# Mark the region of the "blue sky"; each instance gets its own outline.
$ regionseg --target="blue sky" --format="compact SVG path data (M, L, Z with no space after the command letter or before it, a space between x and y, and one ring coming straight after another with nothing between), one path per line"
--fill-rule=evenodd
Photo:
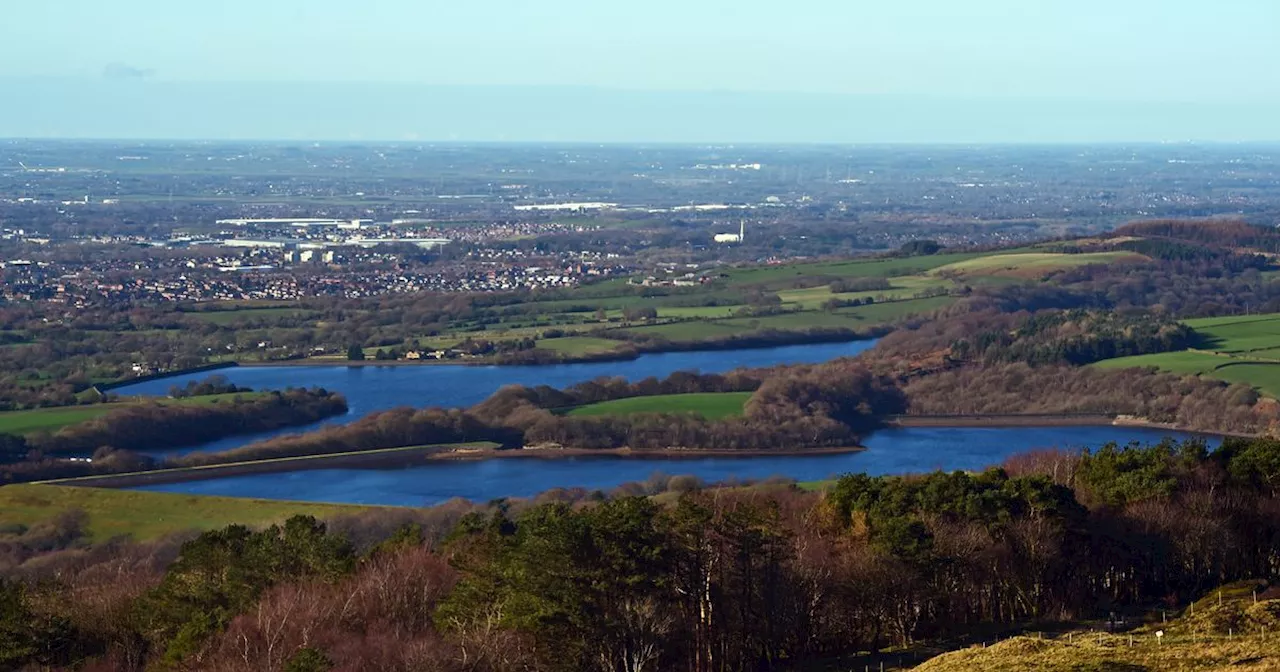
M1040 130L1027 136L1047 141L1123 140L1106 130L1107 106L1172 106L1176 124L1153 126L1173 138L1131 137L1136 140L1197 138L1280 140L1267 126L1280 104L1280 0L887 0L879 3L862 0L652 0L624 3L578 0L221 0L202 2L163 0L39 0L7 3L0 29L0 78L24 80L17 89L34 107L24 114L0 111L0 135L83 135L100 132L133 135L125 119L87 119L82 126L65 111L53 110L59 129L32 127L52 87L92 82L83 95L99 95L103 80L133 87L138 103L180 105L182 95L195 102L202 87L266 82L329 87L331 97L359 95L359 84L394 86L434 106L442 97L425 94L434 87L461 86L497 91L517 87L618 90L693 97L718 92L753 94L757 101L792 93L837 95L853 110L859 101L932 100L944 106L956 100L977 110L1013 103L1090 105L1090 132ZM313 113L332 116L326 135L398 138L448 134L427 120L421 128L378 129L351 110ZM258 136L251 119L222 130L212 119L202 128L151 126L163 134ZM922 123L918 134L896 132L889 141L945 141L944 124ZM547 137L569 139L559 111L546 116ZM875 140L875 134L831 127L830 140ZM778 142L789 139L784 127L804 121L794 114L773 118ZM1018 122L1011 118L971 137L955 141L999 139L999 126ZM624 119L633 136L604 137L599 140L653 139ZM1026 134L1011 132L1007 140L1021 142ZM119 113L113 108L83 115ZM1128 135L1144 135L1139 124Z

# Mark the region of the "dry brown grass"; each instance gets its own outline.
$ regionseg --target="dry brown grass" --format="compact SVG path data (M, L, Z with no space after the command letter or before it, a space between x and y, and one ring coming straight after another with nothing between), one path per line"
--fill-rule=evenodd
M1280 633L1271 632L1267 635L1207 636L1183 636L1167 635L1160 644L1152 633L1134 634L1131 646L1129 636L1079 632L1068 639L1065 635L1054 640L1017 637L985 648L975 647L940 655L915 668L920 672L1145 672L1180 672L1224 670L1256 672L1280 670Z
M1130 633L1106 634L1095 631L1076 631L1052 638L1016 637L994 645L973 647L940 655L915 668L921 672L1178 672L1226 670L1245 672L1280 671L1280 600L1264 600L1254 603L1251 594L1232 591L1233 599L1224 599L1220 605L1215 593L1202 600L1184 617L1162 625L1147 625ZM1164 631L1163 639L1157 639L1156 631Z

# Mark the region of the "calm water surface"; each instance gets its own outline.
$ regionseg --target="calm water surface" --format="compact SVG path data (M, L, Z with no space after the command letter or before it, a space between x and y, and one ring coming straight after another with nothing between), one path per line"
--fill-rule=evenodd
M144 382L112 390L121 395L166 395L172 385L182 386L218 373L237 385L263 390L290 387L321 387L345 394L350 409L347 415L310 425L263 434L236 436L201 446L151 454L163 455L226 450L274 436L308 431L328 424L345 424L376 411L402 406L425 407L464 407L479 403L505 385L547 385L559 388L605 376L619 376L635 381L651 376L662 378L677 371L720 373L739 368L755 368L786 364L819 363L842 357L853 357L874 346L875 340L738 350L647 354L630 361L581 363L543 366L480 366L458 365L386 366L292 366L238 367Z
M1009 455L1037 448L1099 447L1109 442L1155 442L1166 436L1182 439L1190 435L1148 429L1101 426L1097 427L1009 428L902 428L878 432L864 441L868 450L854 454L788 457L696 458L688 459L652 458L582 457L558 459L512 458L465 462L442 462L402 469L380 470L339 469L245 476L137 488L155 491L341 503L427 506L458 497L482 502L502 497L527 497L559 486L607 490L626 482L644 480L656 472L697 475L708 482L781 476L811 481L849 472L864 472L874 475L925 472L935 470L973 470L1000 463Z

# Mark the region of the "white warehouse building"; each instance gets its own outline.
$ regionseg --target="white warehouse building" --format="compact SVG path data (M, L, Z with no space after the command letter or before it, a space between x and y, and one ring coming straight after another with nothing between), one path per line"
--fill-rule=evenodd
M715 234L713 239L717 243L736 243L744 241L745 229L745 222L740 220L740 229L738 233L721 233Z

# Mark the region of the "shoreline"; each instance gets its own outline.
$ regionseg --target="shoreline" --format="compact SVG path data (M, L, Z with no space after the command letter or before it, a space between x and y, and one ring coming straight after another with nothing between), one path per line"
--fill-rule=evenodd
M767 457L798 457L857 453L867 450L864 446L845 446L777 450L758 449L746 450L720 449L693 449L673 448L649 450L636 450L629 448L597 449L569 448L539 448L455 450L433 454L428 459L432 461L464 461L498 459L545 459L549 460L580 457L606 457L626 459L645 459L654 458L677 459L698 459L712 457L746 458Z
M680 342L668 343L660 347L640 345L626 341L618 341L621 346L631 346L631 349L580 356L569 356L555 361L535 362L505 361L490 359L470 359L380 360L372 359L360 360L303 358L266 361L252 361L234 362L229 365L252 368L259 367L287 366L298 367L439 366L457 365L461 366L534 367L631 361L646 355L653 355L698 352L727 352L743 350L765 350L775 348L853 343L879 339L883 334L873 333L840 334L838 338L820 335L798 340L756 344Z
M972 415L941 415L895 416L886 420L885 425L889 427L914 428L964 428L1055 427L1086 426L1107 426L1116 424L1116 416L1104 414L976 414Z
M1099 414L982 414L978 415L938 415L898 416L886 419L885 428L997 428L1042 427L1105 426L1160 430L1203 436L1250 438L1257 438L1263 435L1222 430L1207 430L1190 428L1170 423L1161 423L1134 416Z

